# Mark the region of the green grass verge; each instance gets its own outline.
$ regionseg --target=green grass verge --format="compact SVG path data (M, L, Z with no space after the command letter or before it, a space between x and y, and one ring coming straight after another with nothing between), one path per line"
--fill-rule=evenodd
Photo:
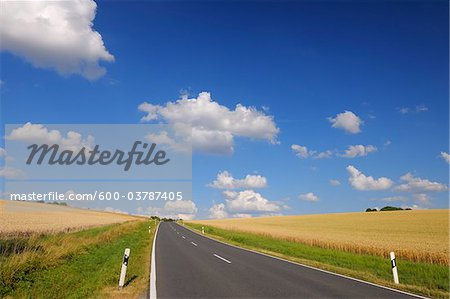
M33 238L10 240L3 240L0 244L4 248L9 248L8 253L3 254L0 260L0 297L25 298L95 298L99 297L136 298L146 293L148 288L150 255L155 226L152 221L134 221L127 223L112 225L71 233L40 236ZM121 291L117 290L118 281L123 253L126 246L131 249L126 281L127 286ZM150 235L147 228L151 224L153 228ZM16 242L21 246L11 246L12 242Z
M205 226L205 233L213 238L246 248L276 256L315 267L382 285L436 298L449 298L449 268L442 265L414 262L403 260L397 260L400 281L399 285L393 285L390 260L376 256L352 253L329 249L321 248L303 244L240 231L228 230L192 223L184 223L190 228L201 231L201 227Z

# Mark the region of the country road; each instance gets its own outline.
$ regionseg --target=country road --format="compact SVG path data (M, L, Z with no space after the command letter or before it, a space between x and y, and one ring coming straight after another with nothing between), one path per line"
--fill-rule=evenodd
M335 275L234 247L215 241L193 232L175 223L162 222L157 233L155 249L156 283L156 294L158 298L417 298L414 296L347 278Z

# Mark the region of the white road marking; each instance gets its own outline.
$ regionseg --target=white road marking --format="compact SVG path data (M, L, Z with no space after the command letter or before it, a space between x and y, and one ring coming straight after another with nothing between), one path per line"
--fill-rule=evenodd
M220 259L225 262L229 264L231 264L231 261L228 260L216 254L213 254L215 257Z
M191 243L192 245L197 246L198 246L196 243L192 242Z
M237 246L238 245L229 244L219 240L214 239L214 238L203 235L196 231L188 227L185 228L189 230L197 235L219 243L241 250L254 253L260 255L285 262L310 269L336 276L355 281L380 288L403 294L417 298L424 299L430 299L430 298L400 290L370 282L340 274L318 268L310 266L296 262L290 261L289 260L267 254L253 250Z
M155 233L152 246L151 268L150 277L150 291L149 298L152 299L157 299L156 284L156 266L155 255L156 239L160 223L159 222L155 232Z
M184 236L181 237L184 239L186 239L186 237Z

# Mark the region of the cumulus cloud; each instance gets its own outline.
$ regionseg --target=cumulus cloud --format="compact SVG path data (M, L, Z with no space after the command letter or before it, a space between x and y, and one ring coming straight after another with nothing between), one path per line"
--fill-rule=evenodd
M271 201L265 198L259 193L252 190L246 190L238 192L227 190L223 192L225 203L214 204L209 210L209 218L238 218L258 216L268 216L279 215L282 209L289 208L285 205L282 205L278 202Z
M311 192L307 192L309 193L301 194L299 195L299 199L306 201L319 201L319 197L313 193Z
M291 148L297 157L302 158L312 158L317 159L330 158L333 154L332 150L327 150L323 152L318 152L313 150L309 150L306 146L296 145L298 144L295 144L291 145Z
M443 160L449 164L450 164L450 157L449 153L445 152L441 152L440 155L440 156Z
M277 213L280 211L280 207L276 202L272 202L265 198L259 193L252 190L245 190L240 192L230 191L224 191L223 193L226 199L227 208L229 212L234 213Z
M332 179L328 182L333 186L337 186L341 185L341 182L340 181L335 179Z
M198 210L195 203L190 200L181 200L179 201L167 201L163 207L147 207L146 209L138 208L138 213L143 213L154 216L170 218L175 219L179 219L190 220L194 219Z
M219 204L214 204L209 210L209 218L215 219L219 219L228 218L229 216L229 215L226 209L225 204L221 203Z
M212 182L209 186L214 188L221 189L234 189L245 188L249 189L256 188L263 188L267 186L267 179L260 175L246 175L246 177L242 179L235 179L228 171L224 171L217 174L217 179Z
M363 145L350 145L347 150L345 150L343 154L342 154L339 156L350 158L365 156L366 156L370 153L376 152L377 150L378 149L374 146L370 145L365 146Z
M45 144L58 144L64 149L76 151L82 148L82 147L91 148L94 142L94 138L90 135L86 138L84 140L79 132L69 131L64 137L59 130L50 130L44 126L40 124L33 124L29 122L21 127L13 129L10 134L6 137L8 140L12 140Z
M164 130L156 133L151 133L147 134L144 138L152 143L155 143L161 146L166 147L170 149L178 152L191 153L192 149L190 142L190 138L186 138L182 136L178 139L177 136L171 136L168 132Z
M394 184L391 180L385 177L381 177L376 179L371 176L367 176L350 164L347 168L347 170L350 176L349 178L349 182L354 189L363 191L374 190L383 190L388 189Z
M349 133L354 134L361 132L360 128L364 123L357 115L350 111L345 111L342 113L340 113L335 116L337 117L329 117L328 120L332 123L332 127L335 128L342 129Z
M444 184L439 183L437 182L433 182L427 179L423 179L418 177L414 177L411 173L407 173L399 178L406 183L401 184L394 188L395 191L408 192L416 193L429 192L440 192L447 191L448 187Z
M225 106L221 105L212 99L210 93L206 92L201 92L196 99L185 96L174 102L169 102L164 105L156 105L145 102L139 105L138 109L147 114L141 118L141 122L150 122L159 120L163 120L170 125L181 135L191 134L192 146L194 150L214 154L231 154L234 150L234 138L237 137L266 140L272 143L276 143L279 130L272 117L252 107L248 107L238 104L233 111Z
M179 201L167 201L164 207L164 211L170 215L176 215L177 217L182 219L189 220L193 219L198 210L194 202L189 200L183 200Z
M111 62L115 59L107 50L100 34L93 29L93 22L95 17L97 5L93 0L80 0L78 1L2 1L2 12L0 16L0 36L2 41L0 46L2 51L7 51L23 58L35 67L55 70L62 75L79 74L90 80L96 79L104 75L107 71L98 63L102 61Z

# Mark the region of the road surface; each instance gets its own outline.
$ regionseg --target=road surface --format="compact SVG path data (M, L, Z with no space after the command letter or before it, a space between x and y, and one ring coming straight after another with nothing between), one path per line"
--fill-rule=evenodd
M155 249L156 283L156 290L157 298L418 298L413 296L339 276L291 263L227 245L210 239L195 233L184 227L172 222L162 222L157 233Z

